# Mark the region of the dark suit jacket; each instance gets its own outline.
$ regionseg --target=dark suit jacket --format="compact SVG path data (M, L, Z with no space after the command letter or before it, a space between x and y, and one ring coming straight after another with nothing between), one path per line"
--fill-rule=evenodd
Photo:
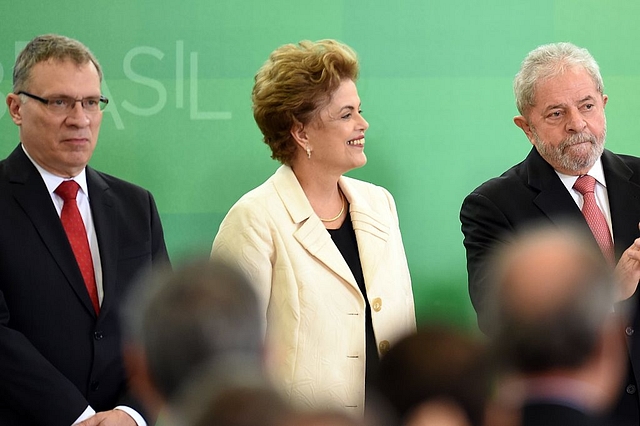
M585 233L591 233L580 210L552 167L532 148L526 159L497 178L491 179L473 191L463 202L460 215L466 251L470 298L477 313L479 327L486 332L485 301L487 290L487 277L486 264L492 250L517 232L536 223L553 223L561 225L570 221L583 228ZM607 186L616 254L617 258L640 236L638 225L640 221L640 158L614 154L606 149L601 157ZM618 411L626 418L634 419L635 426L639 424L639 405L636 385L640 371L640 330L637 316L633 315L626 329L633 368L624 387L622 405ZM638 291L627 303L636 311Z
M18 146L0 165L0 425L71 425L89 404L97 411L109 410L122 403L140 409L127 395L127 384L121 354L118 306L133 280L144 270L168 261L161 224L152 195L144 189L87 167L86 171L92 212L102 263L104 297L99 317L94 312L79 269L59 217L38 171Z
M564 405L549 402L543 403L539 403L531 402L524 405L521 411L521 426L614 426L605 419L578 409Z

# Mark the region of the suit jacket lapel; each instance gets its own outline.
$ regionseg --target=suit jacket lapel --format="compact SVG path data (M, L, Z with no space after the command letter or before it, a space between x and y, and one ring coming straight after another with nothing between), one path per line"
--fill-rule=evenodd
M527 172L528 184L539 191L538 195L534 199L534 204L553 222L560 225L566 224L569 221L575 223L586 231L591 232L580 210L553 168L541 157L535 148L533 148L525 161L527 164Z
M627 167L621 159L606 149L601 156L606 182L617 259L627 249L640 234L638 227L640 220L640 186L630 180L634 172ZM569 220L574 222L592 235L579 209L551 166L533 148L526 160L528 164L528 184L541 191L533 202L553 221L560 224Z
M291 168L287 166L281 166L274 175L274 186L285 207L289 213L292 221L301 226L294 232L294 237L310 254L321 262L328 268L348 282L357 289L358 287L352 272L338 249L333 242L324 225L314 213L312 208Z
M378 267L382 262L381 258L384 254L390 231L390 224L377 214L362 195L353 189L348 178L342 177L339 184L350 203L350 211L352 223L356 236L362 269L367 286L372 283Z
M109 186L105 181L96 171L89 167L86 168L87 182L89 190L89 198L100 254L102 273L102 283L104 294L100 312L101 316L107 313L112 303L112 298L117 272L118 245L117 240L116 213L112 197Z
M96 315L72 250L61 222L56 212L50 196L44 183L36 168L26 156L19 145L6 160L9 168L9 177L14 198L22 208L33 224L52 257L59 266L73 290L86 308L91 314Z

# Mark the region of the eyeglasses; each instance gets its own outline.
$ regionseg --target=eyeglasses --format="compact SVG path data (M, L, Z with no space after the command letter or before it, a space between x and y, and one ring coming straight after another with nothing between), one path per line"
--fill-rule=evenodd
M109 102L107 98L103 96L95 97L88 97L80 99L76 99L72 97L64 96L59 96L46 99L21 90L17 95L24 95L45 104L50 111L56 114L62 115L72 113L76 103L80 102L84 111L90 113L94 113L103 110Z

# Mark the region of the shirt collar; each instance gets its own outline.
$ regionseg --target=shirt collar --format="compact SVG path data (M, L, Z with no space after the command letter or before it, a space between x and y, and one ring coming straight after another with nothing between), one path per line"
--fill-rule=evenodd
M49 193L53 194L56 188L65 180L73 180L77 182L84 193L88 196L88 187L86 177L86 167L76 176L69 178L64 178L56 175L42 168L29 154L23 144L21 145L24 152L40 174L46 186Z
M595 178L597 182L601 185L606 188L606 182L602 164L600 156L594 164L587 174ZM557 174L563 183L568 189L572 188L579 176L572 175L568 175L561 173L556 170Z

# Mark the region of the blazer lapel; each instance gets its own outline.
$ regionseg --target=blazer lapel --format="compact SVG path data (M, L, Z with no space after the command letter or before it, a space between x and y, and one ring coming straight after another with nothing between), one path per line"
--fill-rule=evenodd
M355 288L359 288L349 267L331 238L325 227L320 220L314 213L312 208L291 168L287 166L281 166L274 175L274 186L285 207L289 213L293 222L300 225L294 233L294 237L310 254L321 262L329 269L338 275Z
M112 197L109 186L99 174L91 168L87 166L86 170L87 180L87 184L89 188L89 198L100 254L102 273L102 283L104 296L101 307L100 315L106 314L109 310L112 304L112 298L117 272L118 247L117 240L116 213Z
M381 258L386 252L385 247L389 238L391 224L378 215L363 196L353 189L348 178L342 177L339 184L350 203L350 210L351 218L357 241L361 264L366 284L372 283L379 265L383 263Z
M28 216L54 260L59 266L73 290L87 310L95 316L94 310L74 255L59 217L56 212L45 184L37 170L24 153L21 146L18 146L7 159L7 164L9 168L9 177L14 198Z
M552 222L561 225L565 224L569 221L574 222L585 231L591 232L580 210L553 168L541 157L535 148L533 148L525 161L527 164L527 184L539 191L533 202Z

